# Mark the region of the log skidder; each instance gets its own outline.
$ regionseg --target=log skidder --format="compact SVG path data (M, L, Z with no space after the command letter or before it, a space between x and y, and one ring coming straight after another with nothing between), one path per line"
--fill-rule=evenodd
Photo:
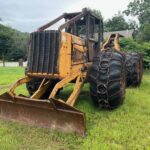
M96 105L102 108L111 109L113 109L117 107L123 103L125 92L125 58L124 54L114 49L106 49L105 51L101 51L94 59L93 63L88 72L88 74L87 78L90 84L90 94L93 101Z
M90 91L94 102L100 107L113 109L122 104L125 92L125 58L122 52L118 51L116 47L112 48L105 47L104 51L96 52L101 49L101 44L103 41L103 20L85 7L81 12L65 13L59 16L53 20L42 26L30 35L30 41L28 57L28 66L26 76L16 81L9 91L0 95L0 117L9 120L26 123L37 126L60 130L66 132L75 132L83 136L86 134L86 114L74 107L78 97L85 82L87 77L90 83ZM66 100L62 99L65 98L57 96L57 92L63 88L64 88L71 83L73 83L73 90ZM27 84L27 89L31 95L27 96L15 93L15 89L23 84ZM66 20L63 24L59 26L57 30L51 30L50 27L62 20Z
M127 53L126 54L126 68L127 72L126 79L126 83L127 87L136 87L140 86L142 80L143 72L143 66L142 55L140 53L134 52L129 52Z

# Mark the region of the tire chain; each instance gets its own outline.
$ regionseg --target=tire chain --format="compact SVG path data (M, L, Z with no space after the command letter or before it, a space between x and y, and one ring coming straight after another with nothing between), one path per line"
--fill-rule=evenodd
M110 108L111 108L109 101L109 96L108 89L108 85L111 80L110 79L110 67L112 58L113 56L117 57L113 54L117 52L118 53L124 58L124 60L122 60L121 64L123 63L121 70L121 73L124 73L124 74L121 74L121 77L117 80L115 81L121 81L122 79L124 83L125 81L125 73L123 70L125 70L124 66L125 66L125 58L124 54L121 53L113 49L108 49L104 52L102 52L95 58L94 59L93 65L97 65L96 80L96 91L89 90L91 91L91 96L95 98L99 107ZM88 75L89 83L90 81L93 85L93 79L92 79L94 75L93 74L92 70L90 71L89 69ZM102 77L105 73L107 77L105 81L99 81L98 78L99 80L101 75ZM124 97L124 91L123 93L124 89L121 89L122 95L123 95L122 100ZM113 60L121 61L118 58L118 60L113 58ZM124 87L125 85L122 85L122 83L120 83L122 87L123 86ZM98 63L98 64L96 63L97 61ZM102 73L103 71L103 75ZM113 79L112 81L114 81Z

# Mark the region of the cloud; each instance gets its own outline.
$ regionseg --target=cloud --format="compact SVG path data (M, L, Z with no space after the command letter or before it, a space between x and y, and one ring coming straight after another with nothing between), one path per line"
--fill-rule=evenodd
M38 0L28 0L24 1L18 0L12 0L6 1L0 0L0 17L2 18L3 22L3 23L18 29L22 31L29 31L29 32L33 31L38 27L56 17L64 11L64 9L65 3L68 5L71 3L73 3L69 0L65 0L65 2L63 0L57 0L52 2L49 0L42 0L44 1Z
M119 13L117 12L121 10L122 11L126 9L127 7L127 6L131 0L79 0L81 1L76 1L76 3L72 3L74 4L68 8L68 11L72 11L70 10L74 11L77 10L75 11L80 11L82 8L87 7L94 9L100 10L105 19L107 19L113 16L113 15Z
M10 0L8 1L0 0L0 16L3 20L3 23L8 25L19 30L24 31L30 32L36 30L36 27L37 28L43 24L44 24L58 16L64 12L80 11L85 7L89 7L95 9L101 10L104 17L104 18L108 18L112 16L115 13L126 8L126 7L129 2L129 0L115 0L111 1L109 0L78 0L74 1L68 0L57 0L53 1L49 0L21 0Z

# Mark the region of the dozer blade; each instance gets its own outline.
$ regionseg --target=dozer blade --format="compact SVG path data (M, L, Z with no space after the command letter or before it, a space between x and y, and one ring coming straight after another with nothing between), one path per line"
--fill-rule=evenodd
M20 122L24 122L29 124L52 129L56 129L67 132L74 132L78 133L83 136L84 136L86 127L85 118L85 113L82 112L64 103L54 99L47 100L43 100L33 99L27 97L19 96L12 97L7 93L5 93L0 96L0 118L6 119L8 120Z

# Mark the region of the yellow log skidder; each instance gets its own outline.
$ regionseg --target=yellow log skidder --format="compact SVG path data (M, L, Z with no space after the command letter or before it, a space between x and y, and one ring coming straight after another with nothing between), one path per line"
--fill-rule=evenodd
M86 120L85 113L74 108L75 103L85 82L90 82L90 94L93 101L96 105L103 108L112 109L117 107L123 103L125 88L125 56L121 51L115 50L120 47L117 43L113 48L109 48L106 42L102 49L103 38L103 23L102 18L100 18L87 9L83 9L81 12L71 13L65 13L52 21L41 27L35 32L31 33L28 57L28 64L26 70L25 77L19 80L11 87L9 91L0 96L0 117L5 119L22 122L52 129L56 129L68 132L75 132L84 135L86 130ZM74 83L74 89L67 100L63 100L55 97L63 88L70 83ZM28 97L21 94L19 95L15 94L15 89L22 84L26 84L30 96ZM45 30L62 19L65 19L65 23L60 26L57 30ZM102 51L100 51L101 47Z

